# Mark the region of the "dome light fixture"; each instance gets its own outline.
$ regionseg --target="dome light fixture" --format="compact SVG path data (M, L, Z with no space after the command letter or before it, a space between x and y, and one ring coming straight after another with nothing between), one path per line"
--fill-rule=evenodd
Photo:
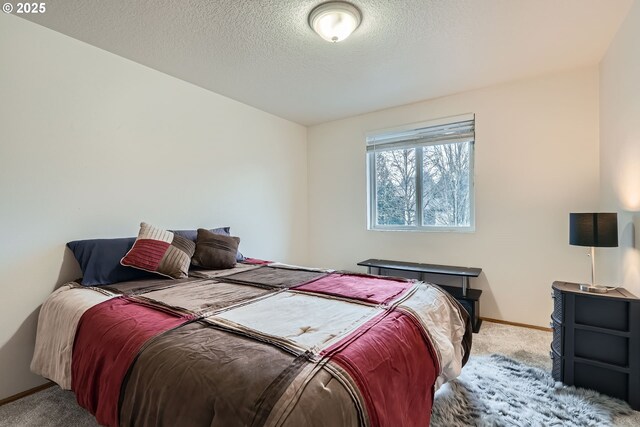
M349 3L341 1L330 1L321 4L314 8L309 15L309 24L314 31L321 37L330 42L338 42L346 39L360 25L361 19L361 13L356 7Z

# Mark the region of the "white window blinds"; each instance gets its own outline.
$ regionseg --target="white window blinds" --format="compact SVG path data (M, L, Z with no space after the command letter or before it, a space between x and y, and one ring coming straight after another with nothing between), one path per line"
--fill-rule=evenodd
M403 127L390 130L384 130L371 133L366 136L367 151L394 149L410 147L417 147L437 144L461 142L473 141L475 137L475 119L473 114L451 117L442 119Z

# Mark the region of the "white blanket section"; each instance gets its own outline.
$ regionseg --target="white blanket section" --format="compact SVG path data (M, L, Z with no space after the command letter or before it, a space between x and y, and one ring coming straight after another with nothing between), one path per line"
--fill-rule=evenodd
M321 295L310 295L288 291L284 291L267 297L259 301L229 310L208 318L208 321L238 330L250 330L256 335L301 351L310 351L316 355L372 319L381 314L383 310L375 306L349 302Z
M465 333L465 324L457 307L452 304L443 290L432 285L421 283L413 294L398 307L414 314L423 325L431 338L432 344L436 350L440 367L440 374L435 385L436 390L444 383L455 378L461 373L464 354L462 339Z
M107 295L88 288L75 288L69 285L64 285L52 293L42 306L39 316L34 354L30 367L32 372L54 381L63 389L71 389L71 361L74 341L77 327L80 319L84 312L95 305L114 297L116 295Z

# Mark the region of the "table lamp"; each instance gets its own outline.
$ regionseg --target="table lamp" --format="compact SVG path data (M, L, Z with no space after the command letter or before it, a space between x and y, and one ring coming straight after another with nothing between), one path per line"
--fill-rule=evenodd
M591 247L590 251L591 263L591 284L580 284L580 290L589 292L606 293L609 289L604 286L595 285L595 247L618 247L618 239L617 213L570 213L570 230L569 243L572 245Z

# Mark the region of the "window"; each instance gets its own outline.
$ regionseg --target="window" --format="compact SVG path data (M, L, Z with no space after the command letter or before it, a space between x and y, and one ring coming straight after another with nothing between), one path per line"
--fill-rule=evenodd
M366 135L368 181L369 229L432 231L449 230L474 231L473 169L475 132L473 115L465 115L405 127L398 129L377 132Z

